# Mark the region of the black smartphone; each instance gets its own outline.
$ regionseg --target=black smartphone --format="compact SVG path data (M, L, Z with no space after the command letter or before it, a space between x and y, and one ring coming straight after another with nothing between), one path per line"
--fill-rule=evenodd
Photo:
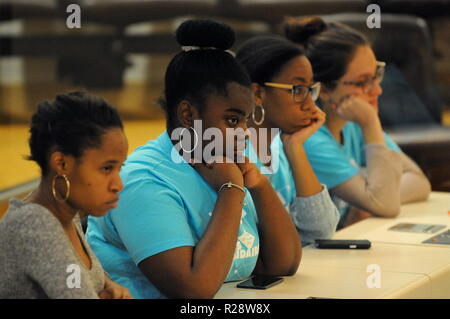
M371 246L371 242L367 240L333 240L329 239L331 240L315 240L316 246L317 248L326 249L369 249Z
M240 283L235 287L239 288L260 289L266 289L275 285L282 282L284 280L282 277L270 276L260 276L256 275L258 276L253 276L253 277Z

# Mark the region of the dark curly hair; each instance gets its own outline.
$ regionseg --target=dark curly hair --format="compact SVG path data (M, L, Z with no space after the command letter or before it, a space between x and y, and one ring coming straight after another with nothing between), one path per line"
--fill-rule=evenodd
M101 136L105 133L107 129L116 127L123 129L123 125L117 110L107 102L104 99L81 92L75 92L66 94L57 94L55 101L45 101L38 104L37 111L32 115L31 122L29 144L31 154L27 159L37 162L41 169L42 177L48 173L48 160L52 150L58 150L65 154L71 155L77 158L81 157L85 148L99 147L101 142Z
M177 42L182 46L199 47L203 49L183 51L174 56L167 68L165 76L165 101L161 101L167 117L167 126L169 131L177 126L176 110L178 105L183 99L187 99L198 107L201 114L207 97L212 94L218 94L222 96L228 96L228 84L234 82L246 87L250 87L251 82L244 69L237 63L232 54L226 51L232 46L235 40L235 33L228 25L208 19L187 20L180 25L176 32Z

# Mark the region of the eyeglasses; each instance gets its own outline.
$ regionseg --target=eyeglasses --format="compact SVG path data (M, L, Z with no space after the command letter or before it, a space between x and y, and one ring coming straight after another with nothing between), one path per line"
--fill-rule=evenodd
M311 97L315 102L319 96L321 84L318 82L310 86L298 85L289 84L285 84L269 82L265 82L264 85L266 86L283 89L290 90L292 94L294 102L299 103L303 103L306 99L309 92L311 92Z
M375 81L379 83L381 83L383 79L385 71L385 62L377 62L377 65L374 78L373 76L363 81L332 81L332 83L341 83L345 85L351 85L356 86L362 89L365 94L367 94L373 89Z

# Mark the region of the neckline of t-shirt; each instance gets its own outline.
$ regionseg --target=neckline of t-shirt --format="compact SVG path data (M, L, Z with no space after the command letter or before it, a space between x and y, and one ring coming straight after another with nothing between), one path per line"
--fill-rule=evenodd
M347 125L352 122L347 122L341 130L340 133L342 141L342 143L339 143L334 137L328 127L324 124L321 128L323 128L328 136L332 139L332 140L340 149L344 149L345 145L345 141L347 140L345 137L345 133L344 135L345 130L344 130Z

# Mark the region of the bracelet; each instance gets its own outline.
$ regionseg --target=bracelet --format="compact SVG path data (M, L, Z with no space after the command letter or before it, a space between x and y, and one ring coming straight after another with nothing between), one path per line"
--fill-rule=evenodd
M245 196L245 192L244 188L236 184L234 184L230 181L226 183L225 183L219 188L218 193L225 187L227 188L231 188L234 187L240 190L244 193L244 197ZM241 206L246 206L246 202L244 201L240 203L243 205Z
M234 187L237 188L243 192L245 196L245 192L244 188L236 184L234 184L230 181L226 183L225 183L219 188L218 193L225 187L230 188Z

